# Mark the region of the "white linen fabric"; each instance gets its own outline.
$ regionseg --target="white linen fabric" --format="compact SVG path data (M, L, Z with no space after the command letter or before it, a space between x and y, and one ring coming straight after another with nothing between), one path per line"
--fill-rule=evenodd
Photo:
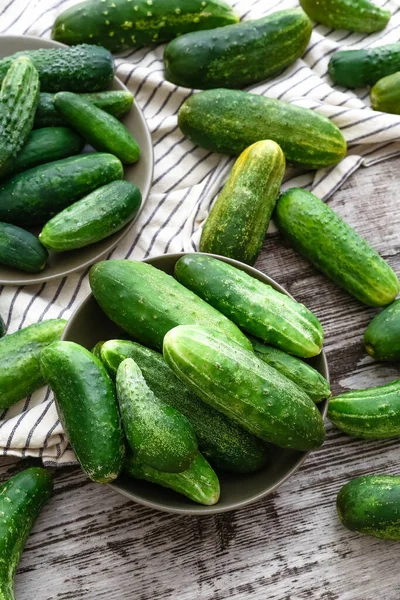
M155 158L154 180L150 195L135 226L108 258L142 258L172 252L197 250L202 226L233 162L232 158L211 153L195 146L183 136L177 125L177 112L183 101L196 91L175 86L163 78L163 45L124 52L116 58L117 75L134 94L135 100L144 112L152 136ZM343 132L349 146L348 156L336 167L306 173L288 169L283 187L303 186L325 200L360 166L365 167L400 153L400 118L370 110L367 89L352 91L332 86L327 70L330 56L338 49L376 46L399 41L400 30L400 6L398 0L376 1L392 11L392 18L387 29L372 35L357 34L329 29L320 25L314 25L312 37L305 55L277 78L249 87L249 91L312 109L330 118ZM59 421L52 394L48 388L43 388L0 415L0 455L33 456L42 458L46 465L69 464L75 461ZM68 318L89 290L87 270L52 282L34 286L0 288L0 313L6 321L9 333L36 322L51 318ZM50 38L52 24L59 13L77 1L48 0L0 0L0 34L27 35ZM281 9L298 7L298 0L240 0L233 3L243 20L254 19Z

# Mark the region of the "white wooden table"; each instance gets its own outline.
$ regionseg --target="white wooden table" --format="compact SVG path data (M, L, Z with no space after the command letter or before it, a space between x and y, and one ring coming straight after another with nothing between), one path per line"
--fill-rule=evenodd
M326 444L311 456L301 470L269 498L240 511L213 517L182 517L159 513L132 503L109 488L90 483L78 469L57 471L54 497L40 517L29 539L17 573L16 600L131 600L301 600L399 600L399 545L350 533L342 527L336 516L335 501L337 491L350 477L373 472L400 473L398 442L394 440L375 442L355 441L327 425L328 433ZM392 365L376 364L364 353L362 335L375 310L367 308L340 290L282 243L278 233L267 239L257 266L274 278L317 314L325 328L327 352L333 391L384 383L399 377L399 369ZM357 172L330 201L330 206L363 234L400 274L400 229L399 158ZM19 468L14 459L0 460L0 478L5 479Z

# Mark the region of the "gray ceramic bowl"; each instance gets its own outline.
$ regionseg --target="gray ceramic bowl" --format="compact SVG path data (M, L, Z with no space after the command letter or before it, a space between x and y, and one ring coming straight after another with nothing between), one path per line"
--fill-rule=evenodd
M38 274L30 274L0 265L0 284L9 285L28 285L40 283L63 277L78 270L82 270L93 263L102 259L114 248L133 226L135 221L140 213L140 210L134 220L117 233L95 244L73 251L61 253L51 253L46 268ZM137 164L124 167L125 179L134 183L140 188L142 195L142 208L146 200L151 186L153 174L153 152L151 136L142 112L135 101L131 110L122 121L135 137L141 149L141 157ZM0 59L20 51L44 48L65 47L64 45L54 41L28 36L0 36ZM109 88L115 90L125 90L127 89L116 76ZM40 233L40 228L31 231L36 234Z
M210 515L238 509L258 500L272 493L294 473L306 459L307 453L276 448L273 458L264 469L252 474L243 475L223 474L219 475L221 487L221 495L219 503L214 506L201 506L172 491L151 483L120 477L111 487L136 502L158 510L173 513L196 515ZM92 294L89 294L77 308L69 320L63 335L63 339L76 342L90 349L100 340L127 338L127 334L108 319L96 302ZM275 288L282 293L289 294L273 280L256 269L232 259L216 256ZM144 261L172 275L175 264L184 253L169 254L148 259ZM324 351L320 355L309 361L325 378L329 378L328 368ZM318 406L324 418L327 411L327 402L325 401Z

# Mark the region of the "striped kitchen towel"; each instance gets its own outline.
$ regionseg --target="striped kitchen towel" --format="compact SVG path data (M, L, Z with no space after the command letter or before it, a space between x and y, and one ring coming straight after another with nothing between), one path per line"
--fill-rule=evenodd
M181 103L195 91L177 87L163 79L163 45L125 52L117 58L117 75L128 87L143 110L152 136L155 156L154 182L149 198L133 230L110 255L110 257L139 259L169 252L192 251L197 249L202 225L232 164L230 157L213 154L195 146L183 136L177 125L177 113ZM283 187L304 186L325 200L360 166L367 166L400 153L400 118L371 111L368 102L368 90L349 91L332 86L327 73L329 58L336 49L375 46L398 41L400 32L400 8L398 0L376 1L390 9L393 16L386 30L372 35L356 34L315 25L309 46L303 57L277 78L248 88L252 92L272 97L312 109L332 119L343 131L349 146L348 156L337 166L316 172L304 173L289 170ZM74 461L58 418L51 392L43 388L0 415L0 454L41 457L45 464L66 464ZM54 282L28 287L3 287L0 291L0 312L5 318L10 333L35 322L57 317L67 318L89 290L86 270ZM49 39L52 25L57 15L76 1L52 0L0 0L0 34L33 35ZM257 18L280 9L298 7L298 0L239 0L233 4L243 19Z

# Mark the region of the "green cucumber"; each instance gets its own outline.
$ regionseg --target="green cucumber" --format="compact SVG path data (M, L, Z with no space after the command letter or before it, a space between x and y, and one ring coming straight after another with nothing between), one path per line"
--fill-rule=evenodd
M66 320L58 319L53 319L31 325L12 334L7 335L0 339L0 410L6 409L44 385L45 381L40 371L39 357L42 350L54 341L59 340L66 324Z
M178 114L178 124L184 135L194 143L213 152L236 155L240 154L245 148L258 141L268 139L275 141L282 149L287 160L302 166L315 169L327 167L338 163L344 158L347 148L345 139L339 129L328 119L311 110L273 99L239 90L217 89L204 91L189 97L182 105Z
M0 486L0 600L15 600L14 591L14 579L17 567L27 539L36 520L43 507L50 499L53 488L53 479L49 472L44 469L32 467L25 470L12 477Z
M108 152L115 155L124 163L129 164L137 162L140 157L140 149L135 139L125 126L121 123L113 116L99 108L83 97L69 92L59 92L54 99L54 105L63 118L72 128L80 133L96 150Z
M220 494L220 487L218 477L203 456L198 452L196 457L188 469L180 473L167 473L159 471L143 464L139 463L136 457L132 455L126 458L124 469L124 473L130 477L151 482L173 490L178 493L182 494L194 502L208 506L214 505L218 502Z
M102 362L103 362L101 358L101 349L105 342L101 341L100 341L96 343L96 345L92 348L91 352Z
M207 31L199 31L180 36L168 44L164 52L165 78L174 84L190 88L205 89L218 87L239 88L277 75L303 55L311 36L312 26L308 16L300 9L290 9L276 12L256 20L246 21Z
M91 267L89 276L91 289L97 302L108 317L137 340L145 345L158 349L162 348L164 335L176 325L196 323L206 325L224 333L247 349L251 350L251 344L241 331L229 320L179 283L171 276L146 263L128 260L111 260L100 262Z
M251 339L256 356L277 370L306 392L309 397L316 403L318 403L331 396L329 382L315 369L305 362L278 349L261 343L255 339Z
M94 93L82 94L83 97L99 108L117 118L120 118L130 111L133 103L133 95L127 90L114 90ZM55 127L66 125L65 121L56 109L54 105L54 94L44 92L39 94L39 103L35 115L34 128Z
M400 436L400 380L396 380L392 383L360 390L354 390L331 398L328 408L328 418L334 425L346 433L355 437L367 439L386 439Z
M400 300L396 300L372 319L365 332L364 337L365 348L370 355L377 360L384 361L395 361L400 360Z
M75 132L65 127L49 127L32 131L25 144L13 161L12 165L9 170L10 175L21 172L41 164L51 162L79 154L85 145L83 139Z
M20 57L12 63L3 81L0 92L0 177L3 177L12 170L14 160L18 153L25 143L32 129L34 117L39 98L39 78L36 70L29 58Z
M375 537L391 540L400 540L400 475L381 475L367 475L355 478L342 487L337 496L337 511L342 524L349 530Z
M362 303L373 306L384 306L392 302L399 292L399 282L396 275L383 258L351 227L336 214L332 209L313 194L300 188L292 188L283 194L278 200L275 212L275 219L280 230L295 249L339 286L345 289Z
M68 48L43 48L36 50L29 50L21 51L0 60L0 82L4 79L9 68L14 60L22 56L30 59L38 72L40 81L40 92L57 92L61 90L83 92L93 92L106 89L113 79L114 75L114 61L112 55L105 48L83 44Z
M175 375L165 362L161 354L134 342L123 340L111 340L104 343L101 347L101 359L111 377L115 379L118 367L122 361L131 357L139 366L149 387L160 400L173 407L184 415L190 421L197 437L200 451L218 470L237 473L247 473L256 471L264 466L270 457L270 450L268 446L233 422L218 411L209 406L192 393Z
M175 266L175 275L179 282L199 296L245 331L282 350L303 357L311 357L320 353L323 341L323 330L317 318L306 307L243 271L225 262L209 256L196 253L186 255L179 259Z
M281 447L305 451L318 448L325 439L324 422L315 404L306 393L276 370L222 334L196 325L181 325L171 330L165 335L163 347L164 359L177 376L195 393L205 402L220 411L250 432L264 440Z
M56 215L44 226L39 236L39 240L46 248L59 252L80 248L97 242L117 232L133 219L140 207L141 201L141 193L137 186L127 181L119 180L110 183L95 190L83 199L79 200Z
M96 0L87 0L65 10L57 17L52 30L52 38L60 42L70 45L86 42L90 44L101 44L115 53L129 47L139 47L150 44L168 41L179 35L192 31L215 28L237 22L238 18L229 5L222 0L157 0L116 0L108 5Z
M28 273L37 273L43 270L46 265L48 257L48 252L35 235L19 227L6 223L0 222L0 264L6 265Z
M255 143L241 153L234 165L226 184L217 199L204 225L200 243L200 251L226 256L253 265L260 251L279 192L280 187L285 171L285 158L281 149L274 141L264 140Z
M400 43L394 43L383 46L353 50L348 50L338 51L333 54L329 63L329 74L334 83L349 88L359 88L374 84L380 79L400 70Z
M137 460L141 463L163 472L178 473L184 471L189 468L197 453L197 441L190 422L174 408L159 400L148 386L138 365L130 358L126 358L118 367L116 378L116 385L118 401L124 430L127 441Z
M68 206L102 185L123 177L123 168L121 163L114 155L94 153L75 156L38 166L16 175L0 184L0 220L10 223L30 226L43 223Z
M370 95L371 105L374 110L394 114L400 114L400 72L396 72L381 79L375 84L371 90Z
M78 460L82 468L91 480L100 483L108 483L117 478L122 467L125 452L124 441L113 383L101 362L90 352L74 342L60 341L50 345L42 351L40 359L41 370L46 381L54 392L60 420Z
M391 12L376 5L368 0L300 0L300 5L312 20L316 21L330 28L337 29L343 29L355 32L359 32L370 33L382 30L386 27L391 17Z

